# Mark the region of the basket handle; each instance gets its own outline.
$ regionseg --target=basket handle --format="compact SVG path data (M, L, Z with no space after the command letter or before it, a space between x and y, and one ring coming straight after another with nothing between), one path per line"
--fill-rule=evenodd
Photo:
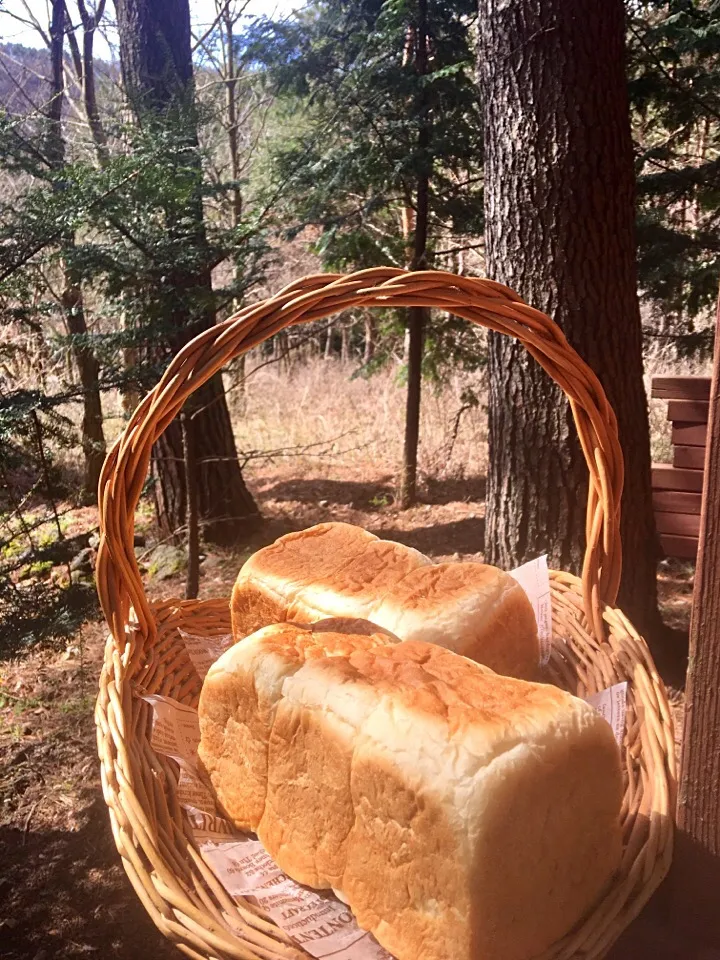
M134 515L150 463L152 445L178 413L187 397L230 361L290 325L318 320L352 307L423 307L443 309L483 327L518 338L568 397L590 476L586 525L586 549L582 575L585 612L597 638L604 638L602 607L616 600L621 573L620 506L623 483L623 462L615 414L596 375L569 344L559 327L546 315L528 306L513 291L491 280L461 277L443 271L408 271L392 268L375 268L348 275L321 274L309 276L284 288L278 295L248 307L193 339L175 357L154 389L140 402L127 426L107 456L100 479L99 498L101 536L96 570L99 596L118 651L126 666L141 656L143 640L153 640L156 628L134 553ZM140 646L126 630L131 605L139 625Z

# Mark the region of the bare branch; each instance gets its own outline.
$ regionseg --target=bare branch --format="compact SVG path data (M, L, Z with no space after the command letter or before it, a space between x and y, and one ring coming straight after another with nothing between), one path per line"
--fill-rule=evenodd
M42 107L34 102L21 83L17 79L13 73L9 70L3 58L7 56L4 51L0 51L0 65L9 79L15 87L17 91L29 104L37 113L42 112Z
M480 242L476 243L473 243L461 246L457 246L451 247L441 250L434 251L434 256L440 256L463 252L471 250L484 248L485 244L484 242Z
M230 7L231 0L225 0L225 2L217 13L215 18L207 29L200 37L196 37L193 32L193 38L195 42L192 47L192 53L194 54L198 48L204 45L204 44L216 28L223 17L226 11Z
M3 9L3 13L25 26L29 26L36 30L40 35L43 41L48 48L50 47L50 39L49 35L42 27L37 19L29 8L27 3L23 0L23 6L28 14L29 20L16 13L8 9Z
M26 64L12 56L6 51L2 51L2 56L9 61L23 68L28 73L44 83L50 83L50 77L31 68Z

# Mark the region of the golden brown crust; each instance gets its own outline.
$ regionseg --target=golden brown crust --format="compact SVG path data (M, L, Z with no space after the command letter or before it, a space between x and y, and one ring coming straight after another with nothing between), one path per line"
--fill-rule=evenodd
M289 616L294 616L307 622L326 615L341 616L360 616L372 619L383 598L391 596L396 586L405 578L420 568L431 566L430 561L416 550L394 542L375 539L368 542L348 544L345 562L330 576L318 576L296 593L289 609Z
M328 616L363 617L405 639L437 643L507 675L529 678L536 674L539 657L536 619L524 591L510 576L492 566L476 563L433 564L418 552L400 544L379 539L352 525L328 523L285 537L251 557L240 572L231 601L234 634L237 640L267 623L291 620L308 623Z
M539 659L539 645L534 611L524 591L513 578L493 566L472 562L432 564L414 570L394 587L378 610L374 612L375 618L404 639L436 643L505 675L529 680L536 675Z
M238 579L234 585L231 597L231 618L233 637L237 641L268 625L287 621L287 604L256 585L254 581L247 579L242 581Z
M242 567L232 593L231 608L233 635L238 640L269 624L283 622L294 617L288 613L295 595L305 587L317 582L332 582L339 568L361 552L367 544L377 539L371 534L353 525L341 523L324 523L304 530L288 534L252 555Z

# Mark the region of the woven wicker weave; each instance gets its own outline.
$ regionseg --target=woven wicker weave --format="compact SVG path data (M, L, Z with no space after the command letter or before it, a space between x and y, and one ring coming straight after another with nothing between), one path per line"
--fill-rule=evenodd
M625 848L621 869L606 897L576 930L543 956L548 958L601 957L639 911L668 871L672 849L675 767L672 721L666 695L645 644L621 612L613 608L621 572L619 510L624 472L615 416L595 375L571 348L557 325L498 283L432 271L410 273L381 268L346 276L316 275L290 285L273 298L249 307L194 339L174 359L156 388L144 399L106 460L100 484L101 539L97 565L98 590L110 630L96 711L103 788L116 845L133 886L158 928L188 956L205 959L226 957L271 960L307 956L249 903L230 899L196 851L177 799L174 767L150 747L150 707L136 692L158 693L196 706L201 684L177 631L212 636L230 632L228 601L168 601L152 604L144 592L133 548L134 514L148 470L153 443L180 410L186 398L226 363L289 325L319 319L352 307L428 307L446 310L484 327L516 337L568 395L590 474L586 532L587 548L582 579L558 571L551 574L554 637L547 679L582 696L628 680L628 711L624 748L626 787L623 809Z

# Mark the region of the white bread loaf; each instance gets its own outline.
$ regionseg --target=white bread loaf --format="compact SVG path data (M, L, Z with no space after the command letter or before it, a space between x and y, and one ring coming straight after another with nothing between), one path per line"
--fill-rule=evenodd
M270 855L296 881L317 888L335 888L359 920L399 960L530 960L568 932L599 898L619 863L621 851L619 816L622 788L619 753L609 726L589 705L551 686L505 678L437 646L416 642L385 643L383 637L355 636L332 640L334 656L319 656L315 643L299 637L297 627L274 627L230 648L209 671L200 697L201 757L226 813L241 828L254 829Z
M439 644L505 675L527 678L535 677L539 658L537 627L532 607L524 591L510 575L490 565L470 562L435 564L416 550L394 542L381 540L359 527L341 523L326 523L283 537L250 557L241 570L232 593L231 608L234 637L238 640L268 624L289 620L306 623L329 617L361 617L392 631L403 640L419 640Z
M347 654L357 649L367 649L375 645L398 642L395 636L363 620L328 619L309 626L287 623L265 627L232 648L236 652L232 658L221 657L211 668L212 678L205 681L199 707L202 738L198 753L201 764L213 787L220 807L241 829L256 832L264 808L267 777L267 748L276 706L280 700L283 681L310 659ZM217 668L221 660L226 665Z

